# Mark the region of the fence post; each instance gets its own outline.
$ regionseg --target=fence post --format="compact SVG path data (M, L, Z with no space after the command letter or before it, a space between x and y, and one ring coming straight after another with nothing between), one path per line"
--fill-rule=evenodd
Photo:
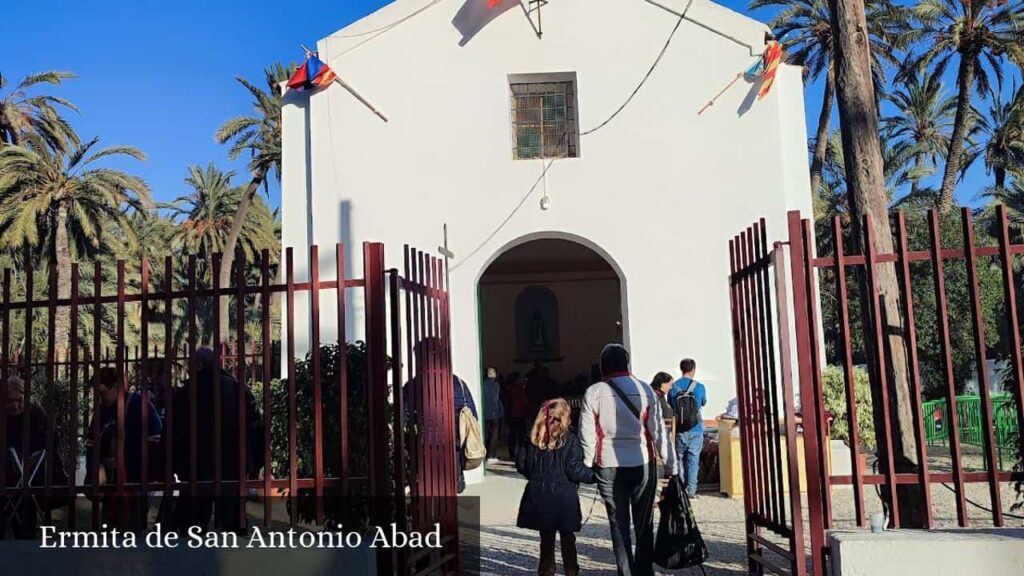
M810 533L813 576L824 576L826 572L824 553L824 515L819 462L819 450L816 430L818 423L813 406L807 406L807 399L815 403L814 378L812 371L812 347L818 344L811 339L810 323L816 320L809 317L808 277L812 273L805 266L805 259L802 224L799 211L789 211L788 216L789 242L796 346L804 433L804 455L806 462L808 505L808 516Z
M388 448L388 404L387 393L386 322L384 268L384 248L382 244L366 242L364 246L364 278L365 328L367 347L369 435L371 517L376 526L386 526L390 521L389 481L387 452ZM391 574L393 565L393 550L379 547L377 557L379 574Z

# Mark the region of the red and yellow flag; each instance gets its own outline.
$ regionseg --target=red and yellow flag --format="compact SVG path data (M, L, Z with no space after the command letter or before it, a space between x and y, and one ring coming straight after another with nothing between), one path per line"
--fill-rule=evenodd
M761 68L762 84L758 95L758 99L763 99L770 91L773 86L778 67L781 63L783 52L781 46L778 41L773 40L767 44L762 57L762 64Z

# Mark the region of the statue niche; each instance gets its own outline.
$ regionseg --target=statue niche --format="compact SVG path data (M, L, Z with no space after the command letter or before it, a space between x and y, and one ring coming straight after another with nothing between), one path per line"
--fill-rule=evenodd
M517 361L559 361L559 319L557 298L548 288L541 286L529 286L521 291L515 302L515 315L517 354Z

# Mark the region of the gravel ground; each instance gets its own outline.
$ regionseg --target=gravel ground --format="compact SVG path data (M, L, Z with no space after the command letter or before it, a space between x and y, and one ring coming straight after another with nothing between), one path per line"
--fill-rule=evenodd
M481 574L524 575L536 572L539 538L536 532L520 529L515 526L517 509L525 482L507 462L490 467L485 482L467 487L466 495L481 497ZM700 528L711 553L704 569L709 576L746 574L743 501L703 492L693 504ZM580 496L585 525L577 537L580 564L584 574L614 574L614 556L611 549L605 509L592 486L581 486ZM970 527L992 526L991 513L979 507L991 508L988 484L970 484L966 488L967 497L976 504L967 504ZM832 489L832 505L836 528L856 529L853 490L851 486L837 486ZM936 527L955 527L957 523L955 495L940 484L934 484L931 490ZM865 506L868 515L882 510L881 500L871 486L865 488ZM1016 497L1012 484L1003 483L1000 493L1004 511L1009 511ZM935 471L948 469L948 459L937 450L929 455L930 467ZM967 455L964 464L966 470L980 470L981 456ZM1006 526L1024 526L1024 520L1008 516L1005 521ZM692 568L670 574L700 574L700 569ZM805 509L803 514L805 525L807 516Z

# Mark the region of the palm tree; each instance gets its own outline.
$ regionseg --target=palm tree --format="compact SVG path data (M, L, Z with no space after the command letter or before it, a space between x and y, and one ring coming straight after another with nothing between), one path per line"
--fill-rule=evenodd
M281 85L289 76L289 69L277 62L265 70L265 90L240 77L235 79L249 91L253 98L254 111L252 115L236 117L225 122L215 133L215 139L221 144L230 142L229 158L233 160L245 153L249 154L248 170L251 176L250 182L241 195L234 218L223 246L224 255L219 280L219 286L228 286L236 247L255 193L262 185L266 188L268 175L272 172L280 180L281 152L281 111L283 100ZM222 306L219 320L222 337L227 339L228 313L226 306Z
M64 81L75 77L73 73L60 71L47 71L26 77L5 94L0 92L0 146L20 144L25 134L30 131L35 132L45 139L52 148L60 148L67 144L78 145L78 139L74 131L57 110L61 108L77 111L76 107L70 102L60 97L29 93L32 87L43 84L58 86ZM0 73L0 91L7 87L7 79Z
M1013 87L1014 96L1008 101L1003 101L998 91L991 94L992 104L987 117L978 116L978 129L985 136L984 159L988 173L994 173L995 184L996 188L1004 188L1006 181L1007 171L1017 167L1024 167L1024 85L1019 89Z
M911 9L912 19L898 41L901 46L924 46L923 50L909 61L909 65L902 75L920 74L929 67L933 67L935 75L941 76L955 56L959 59L957 81L957 106L946 156L946 163L940 190L940 207L946 211L954 206L954 192L963 168L964 146L972 115L972 99L975 88L983 96L991 91L993 76L1001 84L1003 73L1002 66L1007 58L1019 65L1024 65L1024 2L995 3L988 0L922 0Z
M0 149L0 245L10 248L29 246L44 259L56 265L58 296L66 299L70 294L70 268L73 259L101 252L110 238L132 245L138 243L128 216L135 211L146 211L151 205L148 186L141 178L122 171L96 165L104 158L126 157L143 160L145 155L136 148L120 146L96 150L98 138L79 145L67 145L68 151L50 146L45 138L32 133L26 133L22 146L6 146ZM59 309L54 330L61 347L65 345L69 331L68 309Z
M924 77L910 76L885 97L897 108L898 114L883 119L882 127L886 137L896 148L909 150L919 177L911 179L910 196L917 197L920 187L920 179L929 175L937 164L937 159L945 156L949 146L949 136L956 108L956 99L946 95L939 77L934 75Z
M825 82L821 109L819 115L810 171L812 194L821 186L835 93L835 74L833 68L833 41L827 0L752 0L749 7L753 9L776 7L783 9L769 24L776 36L780 38L790 62L803 66L807 80L813 81L825 74ZM871 30L873 72L876 86L884 86L885 62L892 61L891 51L887 47L890 43L890 31L896 11L888 0L869 0L869 26Z
M215 253L224 251L244 190L231 184L235 171L223 172L212 163L203 169L195 165L188 167L189 175L184 181L194 189L191 194L177 198L171 205L177 226L173 236L173 244L187 253L208 257ZM279 243L275 230L275 219L268 207L259 197L254 197L242 226L238 241L247 259L252 259L263 249L276 249Z

